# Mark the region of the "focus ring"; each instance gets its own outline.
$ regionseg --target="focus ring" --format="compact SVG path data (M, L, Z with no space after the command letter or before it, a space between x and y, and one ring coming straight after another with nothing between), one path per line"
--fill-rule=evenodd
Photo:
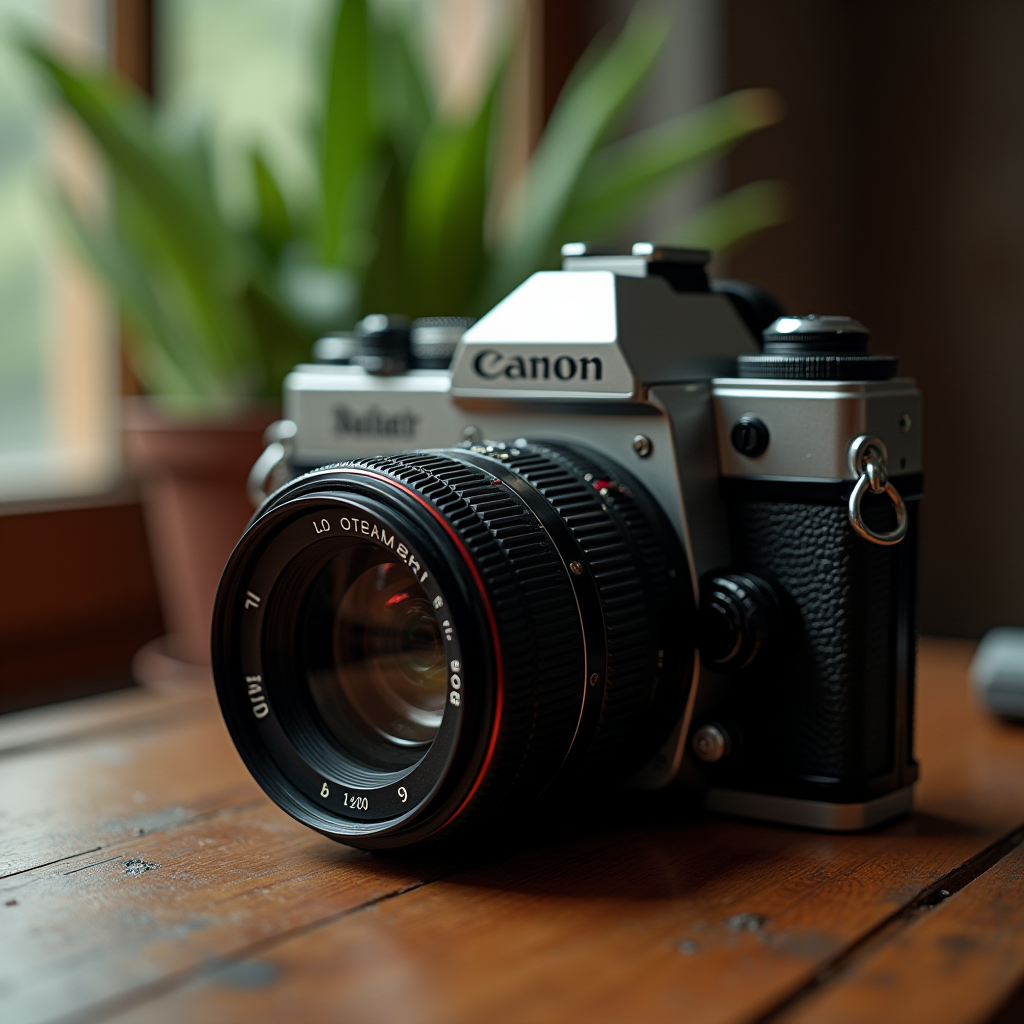
M481 575L498 624L506 695L494 760L471 805L459 817L459 825L469 818L486 792L488 806L500 811L503 800L534 794L555 776L571 743L579 713L584 683L583 635L572 590L559 555L530 511L503 486L496 486L486 472L432 452L403 456L368 458L348 464L388 476L419 494L442 513L468 550Z
M489 453L528 482L548 502L569 529L583 553L597 589L602 612L607 665L602 705L594 733L579 766L586 774L617 775L637 767L636 759L654 748L679 715L686 692L680 677L693 661L692 637L678 632L691 618L682 607L689 582L684 571L677 585L670 574L684 564L674 536L668 529L657 538L645 512L611 470L560 446L531 443L525 446L482 446L473 450Z

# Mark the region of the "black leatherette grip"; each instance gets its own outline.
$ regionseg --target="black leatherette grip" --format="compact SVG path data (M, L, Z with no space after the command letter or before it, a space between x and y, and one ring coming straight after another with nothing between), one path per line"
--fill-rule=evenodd
M778 792L796 786L791 795L828 797L806 791L808 787L843 791L836 799L859 799L907 784L914 769L910 751L916 612L917 499L907 499L910 528L905 541L887 548L860 538L849 525L843 494L849 491L833 486L828 501L785 500L782 495L748 488L728 496L729 522L735 565L769 577L788 597L788 629L772 666L749 674L736 697L745 709L747 743L730 770L758 777L734 784ZM866 505L865 517L875 529L891 529L891 513L883 499Z

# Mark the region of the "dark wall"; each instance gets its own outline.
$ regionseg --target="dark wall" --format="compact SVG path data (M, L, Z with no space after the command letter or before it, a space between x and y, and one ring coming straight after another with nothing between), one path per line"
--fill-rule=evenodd
M145 643L164 631L140 506L135 503L0 516L0 564L4 586L0 590L0 713L129 685L131 656Z
M791 312L849 313L872 328L875 350L899 355L902 371L917 377L925 396L926 498L923 533L922 626L927 632L974 636L997 624L1024 624L1024 377L1024 4L1016 0L904 0L892 4L860 0L730 0L726 5L726 80L729 88L770 84L781 92L788 110L784 123L744 143L729 161L730 185L769 176L792 186L791 221L761 237L730 259L729 274L752 279L775 292Z

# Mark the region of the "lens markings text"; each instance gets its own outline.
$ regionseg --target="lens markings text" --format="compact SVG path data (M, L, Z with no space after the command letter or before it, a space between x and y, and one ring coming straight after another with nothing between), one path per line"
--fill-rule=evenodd
M253 714L259 719L265 718L269 711L269 705L267 704L263 689L261 685L262 681L261 675L253 675L244 677L247 684L247 691L252 707Z
M419 582L423 583L429 575L415 556L404 543L398 541L397 548L394 532L389 536L384 528L369 520L352 517L340 517L339 524L343 531L369 537L378 540L381 544L394 550L398 556L418 577Z
M449 694L449 701L454 706L460 706L461 702L461 677L459 673L461 670L461 662L453 659L450 663L451 672L450 679L450 685L452 688Z

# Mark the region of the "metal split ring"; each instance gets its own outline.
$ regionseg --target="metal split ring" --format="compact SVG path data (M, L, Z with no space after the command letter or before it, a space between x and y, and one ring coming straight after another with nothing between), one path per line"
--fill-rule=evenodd
M291 451L292 442L297 432L296 423L287 419L281 419L268 426L264 434L265 449L251 469L247 482L247 494L253 506L257 508L264 502L272 491L277 489L285 480L279 475L287 468L286 463Z
M865 539L878 545L889 546L897 544L904 539L907 532L907 515L903 499L888 479L886 467L886 448L878 438L863 436L854 440L850 450L850 464L858 478L849 498L848 509L849 521L856 532ZM879 534L866 525L862 516L861 505L866 493L880 494L885 493L892 503L896 514L896 526L890 531Z

